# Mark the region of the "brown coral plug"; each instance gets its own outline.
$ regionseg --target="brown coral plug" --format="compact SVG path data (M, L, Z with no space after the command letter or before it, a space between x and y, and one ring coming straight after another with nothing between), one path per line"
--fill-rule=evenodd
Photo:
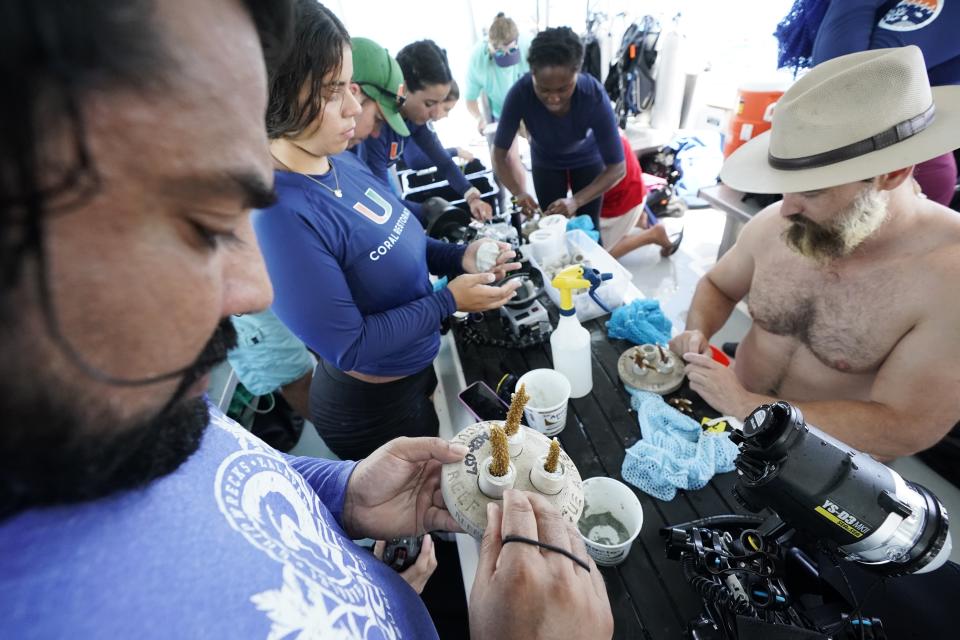
M492 476L502 477L508 474L510 457L506 434L500 425L495 424L490 427L490 436L492 461L489 467L489 471Z
M657 348L659 352L661 361L662 363L666 363L668 359L666 354L663 348L658 344L657 343Z
M549 450L544 465L544 470L549 473L556 473L558 469L560 452L560 444L555 436L551 441Z
M511 402L504 427L505 432L507 436L513 436L519 431L520 423L523 413L524 407L530 398L525 389L525 384L521 384L518 390L512 395Z

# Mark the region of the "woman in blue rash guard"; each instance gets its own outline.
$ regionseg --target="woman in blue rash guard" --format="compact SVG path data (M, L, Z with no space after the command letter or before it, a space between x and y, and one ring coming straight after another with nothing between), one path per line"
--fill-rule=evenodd
M408 168L417 171L431 168L435 166L433 160L422 151L414 140L407 138L402 158ZM452 79L450 91L439 107L437 116L433 122L446 118L456 105L460 98L459 85ZM473 154L461 147L446 147L445 152L452 158L460 158L467 164L474 159Z
M298 27L297 48L273 73L267 112L267 129L275 165L276 205L255 213L254 225L275 293L272 310L320 359L310 390L311 420L330 449L343 459L359 459L396 436L438 435L438 421L431 398L437 383L432 363L438 351L440 322L455 311L480 311L499 307L514 295L515 285L491 286L506 270L518 267L508 246L503 244L492 273L476 273L477 242L466 248L430 240L386 184L373 175L355 155L343 152L351 139L360 105L351 89L352 61L349 36L338 21L334 36ZM447 287L435 292L428 277L430 272L453 277Z
M624 177L626 169L616 118L605 90L592 75L579 73L584 49L579 37L567 26L541 31L531 43L528 55L530 71L514 84L505 99L494 142L493 157L494 170L525 212L531 213L544 205L546 214L589 214L598 230L602 195ZM522 120L525 124L530 142L532 159L532 175L537 198L530 196L521 184L517 184L508 168L507 155Z
M477 219L489 219L492 214L491 207L481 199L481 194L463 175L439 141L429 122L440 118L444 101L450 92L452 77L445 53L431 40L423 40L407 45L398 52L396 59L401 68L406 84L402 93L396 96L403 117L410 132L409 138L399 134L392 129L384 128L378 137L369 138L354 150L366 163L374 174L389 183L388 169L403 155L406 141L412 138L453 189L464 197L473 217Z

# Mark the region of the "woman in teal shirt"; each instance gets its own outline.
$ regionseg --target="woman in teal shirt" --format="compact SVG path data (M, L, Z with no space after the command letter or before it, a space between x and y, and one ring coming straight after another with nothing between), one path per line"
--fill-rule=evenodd
M527 44L520 39L518 29L514 21L501 13L497 14L489 29L487 39L478 43L471 57L467 77L465 96L467 109L477 121L478 130L482 135L488 124L499 120L506 95L515 82L529 70L527 59ZM506 167L514 181L521 185L525 185L525 170L520 161L518 144L515 139L507 152ZM484 114L479 102L482 93L485 97L488 115ZM493 144L493 133L488 135L488 143Z

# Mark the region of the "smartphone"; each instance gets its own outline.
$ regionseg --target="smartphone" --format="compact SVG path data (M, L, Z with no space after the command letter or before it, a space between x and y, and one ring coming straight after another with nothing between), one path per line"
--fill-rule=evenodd
M459 395L460 401L478 421L495 420L505 421L509 407L488 385L481 381L477 381L465 388Z
M414 564L419 555L422 545L423 536L414 536L410 537L403 537L391 539L386 543L383 555L383 562L398 572L402 571Z

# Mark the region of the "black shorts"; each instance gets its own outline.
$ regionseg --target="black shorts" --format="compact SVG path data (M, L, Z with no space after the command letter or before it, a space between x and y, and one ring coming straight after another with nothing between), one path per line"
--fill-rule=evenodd
M346 374L327 362L321 360L314 374L310 391L311 420L321 438L336 455L345 460L356 460L366 457L380 446L399 436L438 436L439 422L431 397L437 387L437 379L432 364L419 372L395 381L377 384L361 381Z
M576 193L591 183L599 175L604 171L605 166L602 162L572 169L548 169L536 166L532 167L532 176L538 202L544 210L555 200L567 197L568 190L572 193ZM594 224L594 228L599 231L599 222L602 200L602 196L581 205L577 212L578 215L589 215Z

